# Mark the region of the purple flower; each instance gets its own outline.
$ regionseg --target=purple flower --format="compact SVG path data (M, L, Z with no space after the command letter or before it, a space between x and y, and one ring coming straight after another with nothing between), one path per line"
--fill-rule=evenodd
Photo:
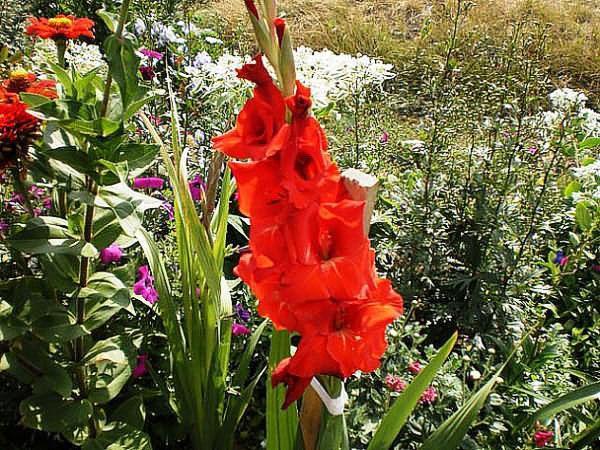
M600 264L593 264L591 267L592 271L597 272L595 273L600 273Z
M241 303L236 303L235 308L236 314L239 319L244 322L248 322L249 321L251 316L249 310L245 309Z
M528 148L528 152L533 155L537 154L539 150L536 146L531 146Z
M200 175L196 175L196 177L189 181L189 187L192 198L195 201L199 201L203 198L206 188L206 184Z
M151 59L159 60L163 58L163 53L154 50L143 48L139 50L141 54Z
M42 198L45 194L45 189L41 188L34 184L32 185L31 185L29 189L29 193L36 199L38 199Z
M174 208L172 204L166 201L165 201L161 204L161 208L163 208L168 214L169 220L172 221L174 220Z
M145 66L140 66L139 70L144 80L149 81L153 80L155 77L155 73L154 69L150 66L144 65Z
M136 189L162 189L164 185L164 179L157 177L140 177L134 179L133 186Z
M51 210L53 205L52 198L50 197L46 197L43 201L42 205L44 209L50 210L50 208Z
M133 288L134 293L143 297L146 301L152 305L158 301L158 294L154 286L154 279L150 273L149 268L146 264L138 269L138 279Z
M0 233L3 233L9 230L10 229L10 225L3 219L0 219Z
M148 360L148 354L144 353L137 356L137 364L135 368L133 369L132 373L132 377L135 378L139 378L143 376L148 372L146 364Z
M232 325L232 334L235 336L246 335L250 334L250 329L249 329L245 326L241 324L234 322Z
M423 392L419 400L420 403L426 405L430 405L434 403L438 396L435 387L431 386L430 386Z
M108 247L101 250L100 255L100 260L104 265L108 265L112 263L119 263L123 255L123 251L121 247L113 243Z
M379 142L382 144L387 144L389 140L389 134L385 131L384 130L382 134L380 137Z
M564 267L568 264L569 257L564 255L563 251L558 251L553 261L554 263L560 265L558 266Z

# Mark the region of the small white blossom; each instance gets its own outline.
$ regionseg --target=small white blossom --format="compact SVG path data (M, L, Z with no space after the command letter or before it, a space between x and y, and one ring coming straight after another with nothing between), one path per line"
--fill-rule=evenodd
M142 35L146 30L147 28L145 23L142 19L138 18L134 21L133 27L134 29L134 33L138 36Z
M217 44L223 44L223 41L220 39L216 38L212 36L205 36L205 41L210 44L212 45Z
M549 95L549 99L552 106L555 110L562 111L579 111L585 105L587 98L584 94L570 88L562 88L554 91Z
M596 160L595 162L591 163L579 168L573 169L573 173L575 177L579 178L583 178L600 177L600 160Z

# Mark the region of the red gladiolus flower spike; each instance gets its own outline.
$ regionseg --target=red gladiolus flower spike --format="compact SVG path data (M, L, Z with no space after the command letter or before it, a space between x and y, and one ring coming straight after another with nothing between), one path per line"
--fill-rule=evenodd
M273 21L278 40L279 47L283 46L282 45L283 37L285 32L285 28L286 24L284 19L280 18L275 18Z

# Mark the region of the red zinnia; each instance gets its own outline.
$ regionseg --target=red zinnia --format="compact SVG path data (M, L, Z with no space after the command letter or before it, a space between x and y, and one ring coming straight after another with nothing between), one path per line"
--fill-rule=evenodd
M61 15L51 18L30 18L28 27L26 29L26 34L46 39L60 40L73 39L77 39L81 37L86 37L92 39L95 37L93 31L94 22L87 18L77 18L71 15Z
M4 100L0 102L0 172L9 167L16 167L26 159L28 148L37 136L37 132L39 128L39 120L27 113L27 106L23 103L13 94L4 95Z
M55 80L39 80L35 74L20 69L11 72L8 79L2 83L2 87L9 93L17 94L23 92L44 96L50 99L57 99L56 84Z

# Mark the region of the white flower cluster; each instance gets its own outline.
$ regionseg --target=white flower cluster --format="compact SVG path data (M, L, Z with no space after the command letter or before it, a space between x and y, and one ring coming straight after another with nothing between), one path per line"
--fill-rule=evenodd
M579 168L573 169L574 176L578 178L589 178L596 177L600 178L600 160L596 160L595 162L591 163Z
M582 93L570 88L562 88L554 91L548 96L553 109L559 111L578 111L584 106L587 101L587 97Z
M65 54L65 60L68 66L74 68L78 73L83 74L100 67L100 73L106 73L107 69L106 63L98 46L81 42L70 41ZM47 71L49 67L49 62L57 62L56 45L51 39L41 40L36 42L29 60L34 71L39 72Z
M302 83L311 88L314 105L315 109L325 108L331 104L342 102L352 95L361 95L368 89L373 89L381 86L383 82L394 77L391 64L385 64L378 60L362 55L335 54L329 50L316 51L307 47L300 47L294 51L297 77ZM186 68L187 73L191 76L193 89L209 93L221 89L237 89L248 86L246 82L237 78L235 69L241 67L249 58L225 53L215 61L211 61L209 56L204 52L197 55L192 65Z

